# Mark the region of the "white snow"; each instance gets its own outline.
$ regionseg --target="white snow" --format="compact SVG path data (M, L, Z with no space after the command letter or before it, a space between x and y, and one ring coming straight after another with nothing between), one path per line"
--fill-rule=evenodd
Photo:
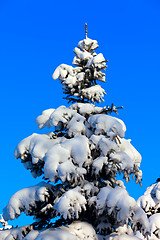
M93 40L87 37L86 39L79 41L78 46L81 50L88 50L90 48L91 51L97 48L98 46L98 44L96 40Z
M35 133L21 141L17 146L14 153L16 158L20 158L19 157L23 160L28 152L31 154L32 158L32 162L33 164L37 164L40 160L43 161L43 159L47 151L56 144L60 142L61 138L53 139L49 138L52 137L49 135L53 133L43 134L42 135L38 134Z
M82 191L86 193L84 194L88 194L86 195L88 196L92 195L90 196L94 195L94 194L99 192L98 188L95 186L94 185L94 184L87 181L84 181L84 185L83 186Z
M35 238L39 235L39 231L33 230L31 231L30 231L24 239L25 240L32 240L37 239Z
M153 212L156 213L160 207L160 182L156 182L158 183L153 184L149 187L147 189L144 194L140 197L139 198L137 201L138 205L142 207L148 214L149 215L153 214Z
M81 213L83 209L85 212L86 208L86 204L87 202L85 198L81 193L81 191L80 187L76 187L76 188L69 190L65 193L58 199L56 201L54 207L55 210L62 215L64 219L70 218L69 219L76 217L74 218L78 219L79 217L79 213Z
M73 67L66 64L62 64L58 66L54 72L52 76L53 79L58 79L56 78L64 79L68 73L72 76L74 76L73 69Z
M87 114L99 113L103 111L103 108L99 107L97 107L94 105L90 103L74 103L76 104L72 104L69 108L70 108L77 111L83 116L85 116Z
M3 227L1 229L0 227L0 231L3 230L10 229L13 227L10 225L8 225L8 222L4 220L3 216L2 215L1 213L0 218L0 223L1 223Z
M124 124L123 124L116 118L103 114L96 114L90 117L89 118L87 124L86 122L87 127L93 131L95 135L106 134L111 140L118 135L119 136L122 138L124 137L125 133L124 128Z
M50 126L49 121L50 116L53 112L55 109L51 108L52 109L48 109L42 112L42 115L38 116L36 119L36 124L40 125L38 126L40 130L41 129L44 128L46 125L49 129Z
M20 229L12 228L14 229L0 231L0 239L3 240L16 240L14 239L22 240L22 233Z
M84 136L78 136L72 139L69 139L51 148L47 153L45 157L44 173L45 177L50 179L50 181L54 181L56 177L60 177L62 181L66 180L66 179L70 180L73 174L74 179L75 178L79 177L87 172L84 167L83 169L83 163L87 164L90 162L89 158L90 154L89 143L88 139Z
M69 232L75 235L76 237L77 235L78 240L98 240L96 233L94 229L91 224L90 224L86 222L82 222L76 221L78 222L75 222L68 226Z
M72 62L74 65L79 66L74 68L71 66L64 64L59 65L54 72L52 76L54 80L58 78L63 85L63 89L65 89L65 93L68 95L67 98L69 100L69 96L73 96L72 100L77 98L80 99L86 99L94 103L103 101L104 94L106 94L104 89L97 85L96 80L100 81L105 82L105 74L101 70L105 70L106 66L106 61L102 53L97 54L92 51L98 47L97 41L86 38L78 43L79 48L75 47L74 50L75 56Z
M103 102L103 98L106 93L104 89L99 85L95 85L88 88L84 89L82 89L83 96L88 99L92 101L94 103L95 101L100 102L101 102L101 99Z
M112 234L108 236L107 236L103 239L103 235L102 238L98 238L99 240L143 240L140 238L135 236L131 236L127 234L121 234L123 235L116 234Z
M88 61L86 66L89 67L97 68L98 67L100 69L105 67L106 65L105 59L102 53L99 53L99 54L93 57Z
M130 140L123 139L126 129L126 128L122 120L102 113L105 109L104 108L96 107L92 104L77 103L72 105L68 108L64 106L61 106L55 110L53 109L49 109L43 112L37 119L40 128L47 126L55 126L57 130L63 128L71 139L67 139L63 137L56 137L52 131L46 134L33 134L19 143L15 151L15 157L25 160L29 153L31 156L31 160L24 161L24 164L27 169L31 169L31 172L34 178L42 174L37 165L37 169L34 167L40 162L45 162L44 167L44 174L45 178L49 178L52 182L59 178L64 182L72 180L76 181L80 178L84 179L84 176L87 172L83 165L87 166L92 159L89 152L94 149L100 149L100 157L107 157L108 153L113 163L117 164L118 162L120 170L127 170L126 175L127 174L134 170L137 180L135 181L140 181L142 176L141 172L137 169L135 172L135 166L139 167L142 158L135 148L131 145ZM93 169L96 174L100 172L105 164L112 169L112 163L106 158L103 162L101 158L99 159L94 159L93 165ZM88 118L85 118L89 115L92 115Z
M76 112L70 121L67 126L68 131L67 132L70 137L82 135L84 135L86 130L84 123L86 119L84 117L77 113Z
M89 223L85 222L82 222L76 221L71 224L67 226L63 226L58 228L51 228L46 230L40 231L32 231L23 239L26 240L98 240L96 233L94 229ZM4 240L6 239L2 239L0 240ZM22 238L18 239L21 240L21 239Z
M86 50L82 51L76 47L74 50L74 53L77 55L75 56L81 60L81 61L86 60L92 59L94 57L90 54L92 53L87 52Z
M134 218L134 225L138 222L142 224L144 231L149 231L149 223L147 219L147 217L144 211L139 207L134 199L128 195L128 192L124 189L120 187L112 188L108 186L101 189L97 196L96 205L98 213L98 214L102 214L106 209L109 215L113 214L113 217L116 213L116 217L118 222L125 223L131 216L134 212L133 220ZM118 213L117 211L118 208Z
M129 140L127 140L123 138L118 140L120 140L119 148L120 146L120 151L124 152L128 155L131 160L132 158L133 163L137 165L139 168L141 161L142 157L141 157L140 153L136 150L130 142L131 142L130 138Z
M68 108L64 106L61 106L57 108L51 115L49 121L51 126L57 126L55 127L60 128L62 123L65 125L70 120L74 113L73 110L69 109Z
M93 135L90 137L90 141L94 144L94 148L96 148L100 149L101 152L101 156L105 156L110 152L113 150L115 151L118 150L118 147L116 143L112 141L108 138L107 138L103 135Z
M44 202L49 195L48 190L48 189L52 186L44 182L39 183L39 184L32 187L25 188L17 192L13 195L9 201L8 205L3 209L3 216L6 221L15 219L16 218L22 213L20 212L25 212L26 216L30 212L31 208L32 207L36 206L36 201Z
M79 114L73 109L71 108L66 108L65 106L61 106L55 110L51 112L50 116L47 116L47 127L54 126L56 127L56 130L59 130L66 127L68 130L67 132L69 136L76 136L81 135L85 133L85 128L84 124L85 118ZM39 124L39 128L42 128L46 126L45 118L44 118L43 118L44 112L37 118L37 119L36 123ZM49 112L48 109L47 111ZM43 119L44 119L44 123L43 120Z
M108 161L107 157L99 157L95 159L92 165L94 170L95 170L95 174L97 174L97 176L102 169L105 163L106 166L108 162Z
M160 238L160 213L155 213L157 214L152 214L154 215L150 216L149 221L150 223L151 233L155 233L156 232L158 236L159 240Z

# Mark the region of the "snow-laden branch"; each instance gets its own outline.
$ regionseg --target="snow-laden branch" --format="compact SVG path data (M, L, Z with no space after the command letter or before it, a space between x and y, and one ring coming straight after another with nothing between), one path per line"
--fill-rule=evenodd
M32 175L35 177L42 175L44 172L44 177L49 179L53 182L57 179L61 179L62 182L68 181L77 182L78 179L84 179L87 172L86 166L88 166L88 172L92 170L92 174L96 174L101 172L105 168L106 175L109 175L113 168L115 169L114 178L118 171L123 173L127 181L129 178L129 174L135 174L137 182L141 182L142 173L138 168L140 166L141 156L131 144L129 140L124 139L126 128L122 120L110 116L103 113L106 109L97 107L91 104L85 104L81 103L71 105L69 108L62 106L56 109L57 110L51 109L45 111L38 117L36 121L40 128L46 126L54 126L56 131L45 134L33 134L19 143L15 151L15 157L18 158L20 157L25 167L31 170ZM59 133L61 130L61 136Z
M79 214L84 210L84 211L86 210L86 206L87 202L85 198L82 194L81 192L81 188L80 187L76 187L76 188L69 190L65 193L58 199L56 201L54 207L55 210L62 215L64 219L70 218L69 219L76 217L74 218L78 219L79 218Z
M131 222L134 227L138 226L138 224L141 224L144 233L148 233L150 229L149 228L149 223L146 215L144 211L138 206L136 202L133 198L129 196L128 192L124 189L120 187L113 188L109 186L102 188L96 197L94 196L90 198L89 203L91 205L96 204L97 214L100 215L106 214L107 215L111 215L113 219L116 219L117 223L119 223L123 224Z
M3 210L3 214L4 218L6 221L15 219L16 218L20 216L21 212L23 212L27 215L33 215L35 214L34 210L39 208L39 211L47 205L50 197L50 193L53 191L52 188L53 186L44 182L41 182L41 183L32 187L25 188L15 193L11 198L8 204ZM43 203L43 205L38 205L38 203Z
M147 189L144 194L144 195L141 196L137 201L138 205L142 207L145 211L146 213L147 211L148 216L152 215L153 213L157 213L159 211L160 207L160 182L156 182L158 183L153 184L147 188Z
M58 78L63 85L64 92L67 96L66 99L70 102L80 102L89 101L93 103L98 102L104 101L103 98L106 93L104 89L99 85L95 82L98 81L105 82L105 73L101 71L106 69L106 61L102 53L97 54L93 51L98 47L97 41L87 38L78 43L78 49L76 46L74 49L75 56L72 63L79 66L74 68L66 64L62 64L57 67L52 76L54 80Z
M94 229L90 223L77 221L67 226L63 226L59 228L53 228L45 229L40 231L36 230L33 230L30 226L26 226L19 228L8 230L1 232L0 230L0 239L3 240L16 240L14 239L20 240L24 239L25 240L71 240L98 240L98 238Z
M0 231L3 230L10 229L13 227L10 225L8 225L8 222L4 220L3 216L4 215L0 214L0 223L1 223L3 227L1 229L0 227Z

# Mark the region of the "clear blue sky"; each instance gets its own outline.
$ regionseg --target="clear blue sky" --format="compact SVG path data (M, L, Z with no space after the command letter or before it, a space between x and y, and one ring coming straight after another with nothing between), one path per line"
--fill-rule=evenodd
M35 119L42 111L51 107L55 108L62 104L67 105L66 101L62 99L62 90L59 81L54 81L51 77L54 70L61 63L71 64L74 55L73 50L77 45L78 41L84 38L84 23L88 22L88 37L98 40L100 46L97 52L102 52L109 61L106 76L106 82L103 86L108 94L105 98L105 105L113 103L118 106L124 106L124 110L120 111L119 117L124 121L127 127L126 138L132 139L132 143L142 155L143 187L138 186L133 182L126 185L131 196L137 199L144 192L146 188L160 176L160 158L159 154L160 128L160 102L159 98L160 82L160 4L159 0L114 0L86 1L82 0L78 2L72 1L34 0L0 0L0 76L1 80L0 93L0 109L1 115L0 119L1 133L0 149L1 153L0 166L0 213L12 195L22 188L36 184L40 179L33 179L29 173L18 160L14 159L14 150L17 143L34 132L40 132L35 123ZM27 223L21 218L21 224Z

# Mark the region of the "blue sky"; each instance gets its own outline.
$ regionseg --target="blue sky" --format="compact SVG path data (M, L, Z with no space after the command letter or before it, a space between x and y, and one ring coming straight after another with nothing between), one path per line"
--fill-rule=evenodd
M113 103L118 106L124 105L124 109L119 111L119 116L125 123L127 127L126 138L132 139L132 143L142 155L143 187L136 185L133 180L127 186L130 195L137 199L145 190L147 186L154 182L160 175L159 137L160 133L160 102L159 97L160 81L160 14L160 2L156 0L120 0L81 1L77 3L73 1L34 0L0 0L0 76L1 80L0 93L0 107L1 115L0 119L1 133L0 149L1 153L0 166L0 213L12 195L22 188L38 183L41 179L33 179L29 172L25 170L20 161L14 158L14 150L18 142L35 132L40 133L35 123L35 119L42 111L51 107L55 108L61 105L67 105L66 101L62 99L63 95L60 83L51 79L52 73L57 66L62 63L71 64L74 56L73 50L77 45L78 41L84 38L84 23L88 22L88 37L98 40L99 46L98 52L102 52L109 61L106 76L106 82L103 86L107 93L105 100L106 105ZM21 220L13 222L21 225L25 224L28 220L21 218Z

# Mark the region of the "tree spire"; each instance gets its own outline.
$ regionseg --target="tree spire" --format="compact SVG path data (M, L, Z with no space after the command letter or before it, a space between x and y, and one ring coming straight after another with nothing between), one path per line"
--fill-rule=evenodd
M78 102L84 103L85 102L91 102L95 105L95 102L100 103L103 99L104 95L106 94L104 89L96 82L99 81L105 82L105 73L102 71L106 69L106 61L102 53L97 54L94 50L98 48L98 42L87 37L87 23L85 23L85 39L79 41L78 46L74 48L74 52L76 56L73 59L72 64L77 66L73 68L72 66L66 64L62 64L57 67L52 76L54 80L58 78L63 85L64 92L67 96L64 98L73 103Z
M85 23L85 38L87 38L87 23Z

